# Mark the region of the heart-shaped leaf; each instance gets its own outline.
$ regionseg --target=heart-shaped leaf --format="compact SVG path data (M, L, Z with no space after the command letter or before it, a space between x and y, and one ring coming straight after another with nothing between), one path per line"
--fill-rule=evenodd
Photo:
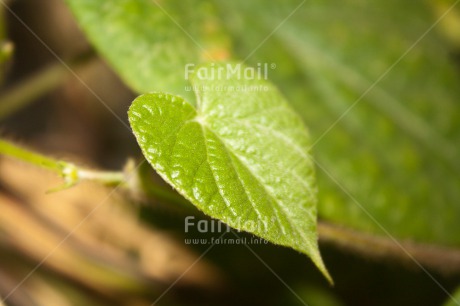
M318 251L316 225L316 191L314 169L309 153L310 140L307 130L300 119L273 85L249 68L237 63L223 63L199 66L191 81L197 97L196 108L179 96L161 93L151 93L140 96L132 104L129 111L130 123L144 155L157 172L179 192L201 210L212 217L223 221L236 229L251 232L274 243L291 247L308 255L328 279L330 278Z

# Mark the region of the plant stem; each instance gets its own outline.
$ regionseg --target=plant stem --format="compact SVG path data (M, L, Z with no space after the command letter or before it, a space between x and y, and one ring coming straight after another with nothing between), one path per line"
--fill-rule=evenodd
M61 161L57 161L36 153L27 150L15 145L8 141L0 139L0 153L27 162L54 172L61 173L66 163Z
M146 172L149 167L135 166L133 162L129 161L122 171L102 171L92 170L77 166L75 164L50 158L23 148L12 143L6 140L0 139L0 154L2 154L51 171L59 175L64 178L65 185L61 187L51 190L55 191L73 186L84 180L88 180L95 181L108 186L121 186L134 193L141 193L151 200L152 198L169 203L179 204L181 208L190 208L188 201L173 191L159 186L150 181Z
M6 155L14 158L37 166L54 172L64 178L65 184L62 188L70 187L84 180L91 180L99 182L106 185L117 185L125 182L125 173L118 171L96 171L78 167L71 163L59 160L56 160L20 147L8 141L0 139L0 154Z
M397 240L369 234L320 221L317 226L320 242L374 259L398 262L408 265L415 265L419 268L427 267L446 274L460 273L460 250L446 247ZM89 180L112 186L120 185L134 192L142 192L149 198L153 198L170 203L179 204L178 208L191 208L187 200L171 190L156 185L151 181L147 179L146 168L141 166L135 167L133 163L129 161L124 171L98 171L86 169L64 161L53 159L20 147L8 141L0 139L0 153L54 172L63 177L65 181L65 185L59 189L70 187L84 180ZM135 170L137 179L133 181L128 179Z
M401 263L405 265L421 269L429 268L438 271L447 275L460 273L460 250L452 248L427 244L417 243L411 241L397 240L391 237L388 238L380 236L365 233L335 225L323 222L318 222L318 228L319 238L321 242L364 256L367 258Z
M23 81L19 84L0 95L0 121L33 102L37 98L59 85L70 75L68 68L69 67L73 70L81 68L91 62L91 60L95 58L92 53L87 53L79 56L69 62L67 68L60 63L55 63L47 67Z

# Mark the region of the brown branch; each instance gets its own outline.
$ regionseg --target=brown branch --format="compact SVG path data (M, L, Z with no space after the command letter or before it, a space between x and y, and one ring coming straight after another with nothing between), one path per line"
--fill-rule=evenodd
M427 269L439 272L446 275L460 274L460 249L435 245L419 243L407 240L395 240L391 238L363 233L358 231L324 222L318 222L318 228L319 238L320 242L372 259L400 263L406 266L421 269Z

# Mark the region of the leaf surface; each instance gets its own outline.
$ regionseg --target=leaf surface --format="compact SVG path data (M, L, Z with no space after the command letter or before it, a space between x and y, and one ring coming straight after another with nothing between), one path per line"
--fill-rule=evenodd
M184 78L184 67L190 63L198 63L212 59L218 60L228 57L229 41L219 22L213 4L209 2L186 0L177 1L137 0L97 1L91 0L66 0L69 6L92 43L131 88L139 93L143 93L155 90L162 90L181 95L193 100L193 95L188 96L191 92L184 90L188 82Z
M196 68L212 78L200 78L198 71L192 81L197 97L197 109L180 97L162 93L154 93L142 95L134 101L129 111L130 122L139 144L146 158L157 172L179 192L205 213L224 222L237 229L253 233L274 243L291 247L308 255L323 273L330 279L318 252L316 226L316 190L314 168L309 153L310 139L307 131L300 118L295 114L275 87L267 81L254 78L244 78L241 73L233 72L231 66L243 65L235 63L210 64ZM223 77L217 77L220 70Z

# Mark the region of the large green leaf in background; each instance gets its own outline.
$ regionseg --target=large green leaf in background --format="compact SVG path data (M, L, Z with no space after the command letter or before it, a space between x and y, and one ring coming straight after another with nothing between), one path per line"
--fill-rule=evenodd
M277 63L279 68L270 75L292 101L311 129L315 143L313 152L319 162L356 200L352 199L323 172L319 170L319 213L322 218L363 230L382 234L382 227L396 237L454 245L460 245L460 159L460 87L459 70L449 55L451 49L439 38L435 28L427 34L404 57L400 58L435 22L435 16L427 2L386 1L305 1L249 59L253 63L265 61ZM268 3L264 1L220 1L226 13L226 23L231 25L234 33L245 33L237 36L238 52L242 58L251 53L266 36L297 8L302 1L278 1ZM358 103L333 129L327 131L357 99ZM392 69L380 80L381 76L393 65Z
M125 80L137 91L159 90L184 95L191 102L189 94L183 91L184 82L183 73L185 63L201 61L203 50L229 45L225 37L220 42L221 22L232 35L236 52L242 60L256 49L249 59L250 63L266 62L278 65L269 75L280 87L310 127L315 145L313 152L320 164L345 188L356 198L355 202L323 172L319 179L319 213L322 218L358 229L382 234L382 227L397 237L460 246L460 178L459 146L460 140L460 92L458 68L449 56L449 48L434 29L424 36L403 58L399 59L432 25L439 14L425 1L380 0L283 1L242 0L206 2L200 1L161 1L162 9L149 0L120 0L115 3L86 0L67 0L91 40ZM359 103L329 132L329 127L359 98ZM167 15L172 17L205 48L199 48ZM394 67L381 79L382 74L395 63ZM214 15L217 7L222 22Z
M225 58L229 42L216 16L214 6L203 1L186 0L182 1L130 0L103 1L82 0L66 0L81 25L94 45L115 69L126 83L134 90L141 93L159 89L185 96L193 100L193 93L184 89L188 82L184 77L184 68L186 64L191 63L197 64L204 60Z
M313 163L308 153L310 144L308 133L300 118L288 105L275 87L267 81L242 77L244 67L238 72L232 72L233 68L243 67L236 63L212 64L196 68L211 78L202 80L197 72L192 82L197 94L196 109L181 97L160 93L145 94L135 100L129 110L130 123L145 157L163 178L195 205L209 215L220 220L235 228L253 233L275 243L291 247L308 255L324 274L329 278L318 251L316 227L316 190Z

